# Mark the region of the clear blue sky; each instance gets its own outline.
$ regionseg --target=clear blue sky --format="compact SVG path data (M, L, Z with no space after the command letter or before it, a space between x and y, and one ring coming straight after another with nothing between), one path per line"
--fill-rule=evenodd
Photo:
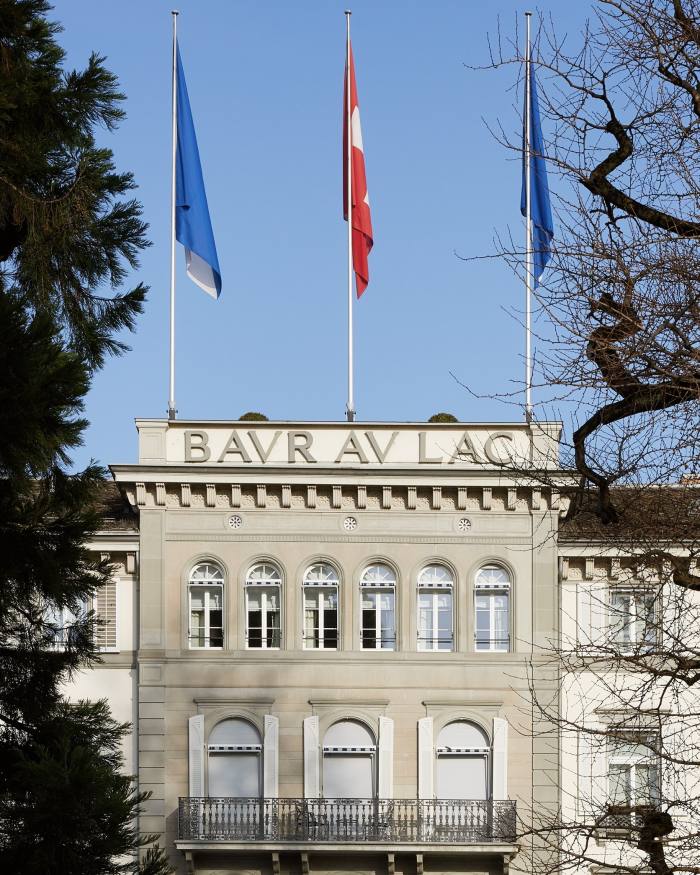
M234 418L253 408L275 419L342 420L346 401L345 223L341 219L341 117L345 0L179 0L180 41L223 278L222 298L216 303L186 279L182 247L178 246L177 371L176 399L180 418ZM494 231L522 236L519 208L520 164L493 141L483 119L517 131L515 66L495 73L466 69L488 61L487 34L500 26L509 38L524 7L502 0L487 4L458 0L354 0L353 39L375 244L370 260L370 287L356 306L356 404L359 420L424 420L438 410L472 421L520 419L518 411L494 399L475 399L449 375L451 371L479 394L495 393L522 383L523 330L507 310L521 307L523 291L506 266L495 259L464 263L455 256L492 254ZM105 136L120 168L134 172L152 243L134 277L152 288L128 354L110 361L95 378L86 409L91 426L75 461L127 462L136 458L135 416L164 417L167 407L169 240L171 0L58 0L52 16L65 26L60 38L70 66L82 67L92 49L106 56L126 95L127 118L116 134ZM591 7L558 0L541 10L574 36Z

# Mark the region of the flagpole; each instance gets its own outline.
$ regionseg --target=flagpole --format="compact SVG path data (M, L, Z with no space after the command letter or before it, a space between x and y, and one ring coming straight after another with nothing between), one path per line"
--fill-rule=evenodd
M172 135L171 201L171 241L170 264L170 325L169 348L169 387L168 420L175 420L177 412L175 406L175 263L176 241L176 168L177 146L177 23L178 10L172 10L173 39L172 46L172 105L171 109Z
M526 249L525 282L526 299L525 304L525 326L526 332L525 347L525 416L527 423L532 420L533 411L531 398L532 380L531 327L531 308L532 286L534 273L533 254L533 233L531 209L531 72L531 38L530 34L531 12L525 12L526 26L525 79L525 111L524 140L526 169L525 178L526 206Z
M352 136L350 62L350 22L351 10L345 10L346 22L346 148L347 217L348 229L347 279L348 333L348 394L346 411L347 421L352 422L355 418L353 369L354 371L353 350L353 286L352 215Z

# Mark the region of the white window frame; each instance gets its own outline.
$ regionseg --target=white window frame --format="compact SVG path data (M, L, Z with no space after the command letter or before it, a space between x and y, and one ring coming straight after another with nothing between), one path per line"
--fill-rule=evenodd
M245 636L246 648L255 650L264 649L279 650L281 646L282 626L282 581L280 569L273 563L264 561L253 564L246 575L245 588ZM260 646L250 646L250 625L249 620L250 614L249 595L257 589L261 589L261 623L260 634L261 642ZM273 589L277 590L279 625L276 630L268 626L268 596ZM277 633L277 643L268 644L268 639L270 632ZM258 570L265 576L256 576Z
M393 569L387 563L374 563L365 568L360 578L360 645L362 650L381 650L392 651L396 650L397 636L396 597L396 575ZM393 626L390 637L385 647L382 632L382 596L390 595L392 602ZM366 593L375 596L374 619L373 629L365 630L363 598ZM365 646L365 631L374 633L374 646Z
M416 618L417 622L417 649L421 652L453 652L455 648L455 599L454 595L455 581L453 573L446 565L439 563L432 563L422 568L418 576L417 587ZM439 614L438 605L439 597L448 591L450 598L450 632L449 647L440 647L441 641L439 633ZM422 595L430 597L432 602L432 628L430 637L423 636L420 621L420 604Z
M225 634L224 574L220 566L216 563L209 561L204 561L196 564L190 572L188 583L188 641L189 649L196 650L222 650L224 646ZM192 628L192 594L200 588L204 590L205 597L203 610L204 624L204 645L193 644L194 639ZM212 646L210 642L211 638L211 623L210 590L219 588L221 607L221 645ZM199 578L194 577L197 571L204 568L211 569L204 572L205 577Z
M611 643L620 648L622 652L630 651L640 647L652 649L656 644L657 629L655 624L658 616L656 600L657 594L649 588L618 585L610 587L608 610L608 631L612 637ZM616 599L629 599L629 622L620 622L624 617L622 610L615 605ZM652 620L654 625L648 630L647 623L647 615L644 603L646 599L652 599ZM633 634L626 641L622 635L624 629L630 630ZM645 631L651 631L651 638L645 638Z
M624 808L628 807L633 811L636 806L646 803L652 806L658 804L660 792L660 765L659 758L650 747L644 747L645 743L657 746L659 741L653 733L635 733L608 740L607 775L608 798L611 806ZM626 772L628 776L629 797L622 805L614 800L613 767ZM640 783L637 770L641 766L648 770L648 778L654 777L654 780L647 780L645 787L650 791L651 798L646 798L642 803L638 797ZM632 754L629 752L623 753L622 748L631 745L642 746L643 750ZM656 790L656 798L651 795Z
M474 646L475 652L509 652L511 648L512 597L511 599L512 581L511 575L507 569L498 563L489 563L480 567L477 571L474 580ZM503 596L507 596L507 637L505 641L497 636L495 598L489 598L488 608L489 620L489 637L488 642L479 641L477 629L478 618L477 599L484 596ZM497 572L501 575L499 579L491 572ZM483 646L486 642L489 646ZM489 581L488 577L494 578Z
M340 581L337 569L330 563L321 561L314 563L307 568L302 578L302 641L304 650L330 650L334 651L340 649L341 616L340 603ZM319 607L319 599L329 592L335 594L336 608L336 622L335 635L336 643L333 647L325 646L324 610L322 604ZM315 609L318 614L318 647L307 640L306 625L307 596L311 600L315 600ZM322 573L320 569L328 569L330 573Z

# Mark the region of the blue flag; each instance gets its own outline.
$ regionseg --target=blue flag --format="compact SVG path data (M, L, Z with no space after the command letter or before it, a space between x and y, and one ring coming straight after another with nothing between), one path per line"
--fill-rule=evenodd
M196 137L182 64L178 46L177 53L177 143L176 166L176 238L185 248L187 272L189 277L206 292L217 299L221 291L221 277L204 184Z
M536 288L547 263L551 256L551 244L554 232L540 119L534 66L530 60L530 202L533 233L534 287ZM526 217L526 184L525 121L524 119L523 140L521 214Z

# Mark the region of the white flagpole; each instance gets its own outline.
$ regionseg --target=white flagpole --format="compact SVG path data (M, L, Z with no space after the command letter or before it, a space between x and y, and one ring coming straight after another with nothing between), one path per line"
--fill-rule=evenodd
M175 406L175 282L176 224L176 166L177 144L177 77L176 73L177 49L177 22L178 10L172 10L173 37L172 52L172 160L171 187L171 230L170 297L170 331L169 354L169 387L168 420L175 420L177 412Z
M533 232L531 210L531 78L530 66L531 62L530 27L532 13L526 11L525 16L526 21L525 84L525 111L524 140L526 169L525 178L526 204L526 253L525 276L526 293L525 312L526 331L525 368L525 417L527 421L531 422L533 411L531 398L532 380L531 324L531 307L532 287L534 275Z
M351 422L355 420L353 371L354 367L353 356L353 264L352 241L352 138L350 52L350 22L351 10L345 10L346 22L346 164L347 189L348 255L347 269L348 317L348 397L346 410L347 421Z

